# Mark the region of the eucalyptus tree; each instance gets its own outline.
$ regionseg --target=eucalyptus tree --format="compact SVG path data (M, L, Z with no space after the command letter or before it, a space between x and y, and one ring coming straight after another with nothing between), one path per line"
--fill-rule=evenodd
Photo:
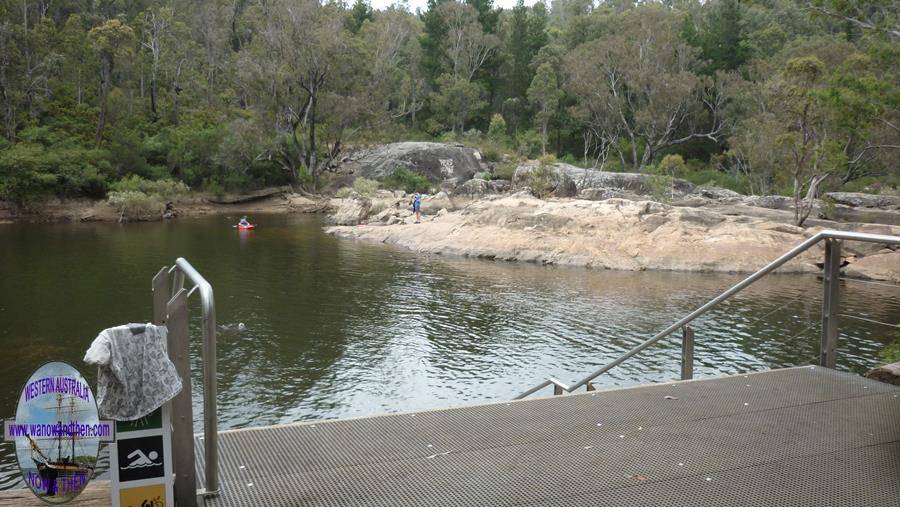
M700 65L697 49L690 46L678 37L681 14L660 6L643 6L614 15L609 24L609 31L596 39L579 46L565 57L565 67L568 78L566 90L578 99L578 113L588 127L595 130L603 137L613 134L626 137L628 154L621 154L637 169L642 169L651 163L660 151L700 138L719 141L727 126L724 110L726 98L720 83L696 73ZM615 142L616 148L620 149L621 143Z
M536 119L540 127L542 155L546 155L546 149L548 134L548 126L551 119L556 113L558 104L563 92L559 89L556 75L552 66L548 63L544 63L539 66L527 93L529 99L536 111Z
M466 122L488 104L482 99L483 89L473 81L477 73L495 53L499 45L499 40L495 35L485 32L479 18L479 12L471 6L452 0L440 5L437 10L446 29L445 42L446 67L447 71L436 80L437 91L431 95L433 107L443 118L445 124L458 134L464 130Z
M99 113L95 137L95 143L100 144L102 139L107 118L109 93L114 75L113 71L117 60L131 53L130 43L134 40L134 32L132 28L118 19L112 19L90 30L89 36L100 65L99 82L100 91L99 98Z

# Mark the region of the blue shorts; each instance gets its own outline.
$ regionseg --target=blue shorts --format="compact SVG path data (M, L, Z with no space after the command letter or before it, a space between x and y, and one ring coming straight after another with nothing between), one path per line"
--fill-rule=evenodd
M420 201L416 201L415 203L414 201L412 208L413 212L419 211L420 207L421 207L421 203Z

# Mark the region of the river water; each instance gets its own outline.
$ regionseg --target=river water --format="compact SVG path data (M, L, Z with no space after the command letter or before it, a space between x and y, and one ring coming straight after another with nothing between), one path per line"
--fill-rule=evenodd
M151 314L150 277L179 256L185 256L214 285L218 323L219 425L222 429L433 408L511 398L552 374L566 382L580 378L676 320L739 280L739 275L656 272L616 272L507 263L420 254L326 236L317 216L276 215L254 217L259 229L242 233L230 227L238 217L219 216L142 224L0 224L0 350L5 351L0 372L0 417L12 419L21 386L36 367L49 360L65 360L78 367L93 385L97 373L82 363L83 354L100 330L123 323L148 321ZM814 363L817 358L822 286L814 275L778 275L765 278L738 297L696 322L695 378ZM598 379L599 388L674 380L679 374L680 341L674 336ZM877 363L877 353L895 330L871 322L842 319L838 368L862 373ZM900 314L900 287L849 281L842 286L843 314L896 323ZM199 309L193 300L192 355L196 430L202 432ZM12 443L0 443L0 489L21 486ZM107 462L103 455L97 466L102 471Z

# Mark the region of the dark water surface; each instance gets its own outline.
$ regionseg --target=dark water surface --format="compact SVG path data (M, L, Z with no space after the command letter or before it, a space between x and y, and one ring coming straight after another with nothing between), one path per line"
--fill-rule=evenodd
M81 363L85 350L101 329L123 323L149 321L151 314L150 279L157 270L184 255L214 285L218 322L219 424L222 429L433 408L510 398L552 374L565 381L576 380L668 325L740 279L739 275L598 271L422 255L381 246L336 239L323 234L317 216L258 216L259 229L242 233L231 228L237 217L221 216L143 224L0 225L0 383L0 418L13 418L21 385L42 362L64 359L79 368L93 385L97 372ZM813 363L817 358L822 286L814 275L768 276L734 300L696 322L696 378ZM597 379L600 387L663 381L678 377L680 348L675 336ZM838 368L862 373L877 362L876 354L895 331L879 324L842 319ZM900 319L900 290L895 286L847 281L842 287L843 313L895 323ZM202 431L199 310L192 295L195 427ZM0 445L0 489L20 486L12 443ZM102 455L97 469L104 470L108 463Z

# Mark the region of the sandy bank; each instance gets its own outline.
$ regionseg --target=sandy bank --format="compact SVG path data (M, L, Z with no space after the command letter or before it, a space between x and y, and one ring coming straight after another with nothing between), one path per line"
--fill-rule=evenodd
M377 224L328 227L325 232L341 237L397 245L414 251L496 259L626 270L669 270L731 272L752 272L819 230L819 227L804 229L758 217L727 215L713 210L676 207L653 202L618 199L595 201L568 199L544 201L522 193L509 196L492 196L470 202L457 211L440 211L415 225L406 207L398 208L389 219L379 215ZM845 253L852 264L875 252L881 255L871 276L867 272L855 272L856 276L900 281L900 252L885 251L879 246L847 243ZM816 272L823 255L820 247L810 250L782 268L783 272ZM900 227L878 225L858 227L854 229L887 234L900 234Z

